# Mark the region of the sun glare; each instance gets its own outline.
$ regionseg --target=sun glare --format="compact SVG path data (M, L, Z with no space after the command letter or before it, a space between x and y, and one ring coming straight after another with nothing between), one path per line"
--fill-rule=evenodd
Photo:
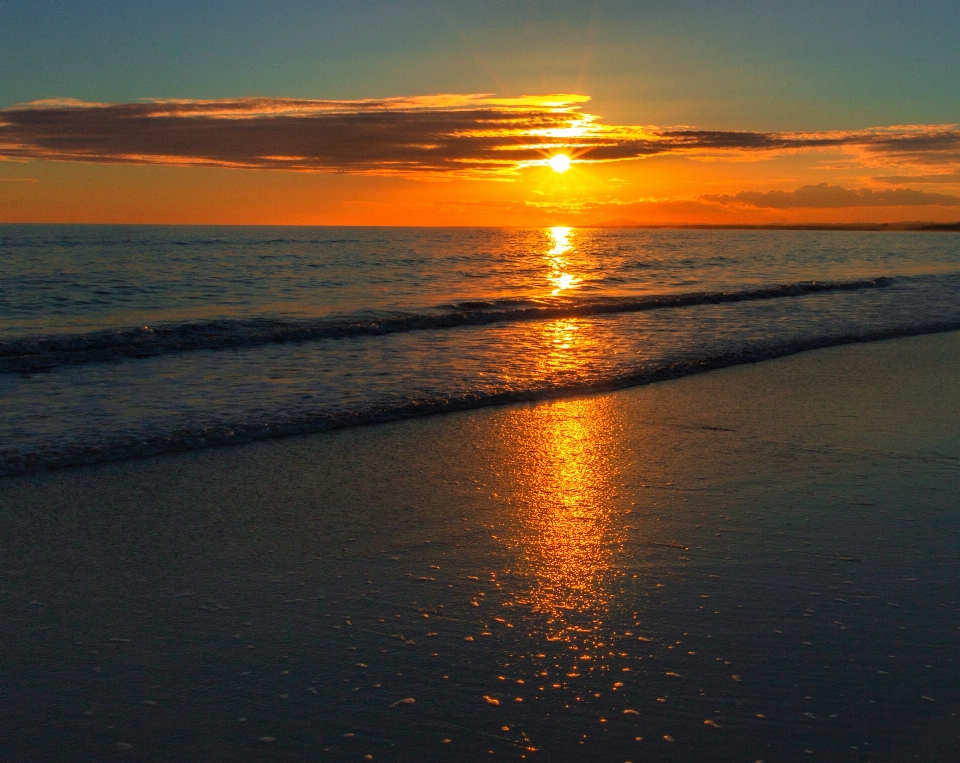
M549 166L557 173L562 174L568 171L571 166L571 160L567 155L561 154L556 154L549 159L548 162Z

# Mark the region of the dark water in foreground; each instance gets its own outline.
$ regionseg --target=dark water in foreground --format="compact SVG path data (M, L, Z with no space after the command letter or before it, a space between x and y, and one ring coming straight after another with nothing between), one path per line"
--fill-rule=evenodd
M960 238L950 233L872 233L833 231L678 231L543 229L201 228L130 226L4 226L0 232L0 475L218 445L579 392L614 389L817 347L960 328Z
M960 501L960 338L956 333L828 350L610 395L479 411L160 458L9 477L0 482L0 759L7 761L487 761L954 761L960 742Z

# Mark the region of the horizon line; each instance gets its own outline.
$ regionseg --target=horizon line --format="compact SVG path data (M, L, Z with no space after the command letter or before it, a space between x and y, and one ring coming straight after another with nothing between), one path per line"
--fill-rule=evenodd
M0 226L111 226L142 227L213 227L276 228L438 228L537 229L559 227L594 229L758 230L790 230L924 232L960 232L960 222L908 221L899 221L884 223L861 222L845 223L693 223L659 222L644 223L626 220L622 221L603 221L583 224L557 223L542 225L467 225L449 224L445 225L351 224L321 223L164 223L139 222L0 221Z

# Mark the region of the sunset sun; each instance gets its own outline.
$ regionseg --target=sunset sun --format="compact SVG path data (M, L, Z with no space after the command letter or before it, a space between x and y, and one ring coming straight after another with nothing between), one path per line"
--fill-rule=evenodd
M557 173L562 174L568 171L571 166L571 158L564 154L556 154L549 159L548 162L549 166Z

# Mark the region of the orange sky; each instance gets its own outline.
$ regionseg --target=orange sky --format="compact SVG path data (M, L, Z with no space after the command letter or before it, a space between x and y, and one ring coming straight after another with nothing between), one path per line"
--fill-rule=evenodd
M118 104L43 102L0 110L0 218L4 222L368 225L582 225L623 218L642 223L746 223L952 221L960 219L960 177L955 170L960 152L960 132L955 125L917 125L811 132L707 131L689 127L610 124L591 112L587 96L543 96L508 99L471 95L352 101L317 101L282 99L185 100ZM571 171L558 175L545 162L559 152L575 158Z

